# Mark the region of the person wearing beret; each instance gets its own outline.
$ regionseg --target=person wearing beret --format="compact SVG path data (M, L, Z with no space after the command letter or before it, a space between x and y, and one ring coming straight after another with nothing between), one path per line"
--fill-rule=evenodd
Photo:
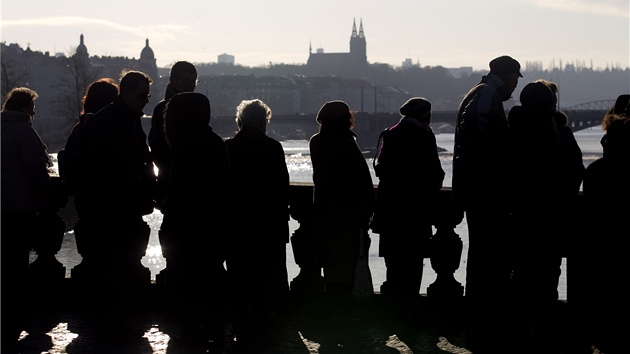
M375 172L379 180L376 198L377 203L372 225L373 232L380 234L379 245L379 256L384 257L386 268L386 279L381 288L381 293L397 300L413 300L419 296L423 271L424 254L427 254L427 246L432 233L431 214L436 205L437 193L442 187L445 174L439 159L436 138L430 126L431 116L431 103L422 97L413 97L405 102L400 109L401 119L383 133L374 163Z
M365 256L369 249L369 237L368 230L375 202L374 186L366 160L355 140L356 135L354 131L355 117L345 102L337 100L324 103L318 113L316 119L319 124L319 131L312 136L309 141L310 154L312 163L314 188L313 201L316 237L320 245L320 252L325 282L325 296L341 306L352 300L353 285L360 245L360 237L363 237Z

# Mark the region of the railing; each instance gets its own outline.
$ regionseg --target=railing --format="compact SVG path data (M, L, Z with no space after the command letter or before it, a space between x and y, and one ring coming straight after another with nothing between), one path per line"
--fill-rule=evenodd
M463 286L455 279L454 274L459 269L462 252L462 241L453 229L463 221L463 213L455 208L452 202L452 193L450 188L443 188L440 193L439 212L440 217L435 226L437 231L431 241L431 252L423 257L430 258L431 265L437 276L435 282L427 288L427 296L437 298L457 298L463 296ZM47 230L46 234L40 235L34 249L38 256L31 266L31 280L35 287L49 288L73 282L73 276L80 265L74 268L71 276L67 279L65 266L56 259L56 254L61 250L66 226L58 211L68 203L68 197L64 186L58 177L53 177L53 197L48 209L42 213L42 219L48 225L43 229ZM311 183L291 183L290 215L300 224L291 237L291 244L309 244L313 242L312 199L313 187ZM321 282L319 269L313 260L314 256L308 253L308 248L293 247L293 251L296 264L300 267L300 272L291 282L291 291L304 291L317 288L317 284ZM565 244L562 250L562 257L567 259L567 301L574 296L583 298L590 290L573 284L584 284L579 281L580 274L572 272L572 244ZM579 225L584 219L578 212L572 220L567 220L567 225ZM579 195L578 204L583 202L582 196ZM147 282L151 282L149 275ZM576 234L575 239L580 238Z

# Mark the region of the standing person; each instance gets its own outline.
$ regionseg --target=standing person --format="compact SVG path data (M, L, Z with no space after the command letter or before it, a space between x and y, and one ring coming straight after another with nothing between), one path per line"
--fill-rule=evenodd
M342 308L351 300L356 266L360 247L360 236L366 246L363 256L367 256L370 242L368 230L375 203L374 186L366 160L356 142L354 130L355 117L345 102L337 100L325 103L319 110L316 119L320 126L319 131L310 138L309 143L313 173L314 192L313 201L316 234L320 242L320 249L325 281L325 294Z
M508 114L509 134L510 174L508 178L510 184L509 193L511 218L513 223L513 236L518 242L519 247L514 249L514 263L512 278L514 292L510 296L516 300L518 308L523 311L529 321L537 328L547 322L545 316L551 313L558 298L558 286L562 260L561 247L566 238L565 231L568 226L565 221L566 211L575 204L582 177L581 170L577 170L569 149L563 142L554 119L556 111L556 95L545 82L535 81L526 85L520 93L520 106L514 106ZM534 167L530 166L531 155L537 157Z
M508 225L509 215L506 196L507 178L507 170L503 162L509 158L506 154L508 126L503 102L511 98L521 76L519 62L508 56L500 56L489 62L490 72L466 94L458 109L454 146L452 187L456 204L464 210L468 225L469 246L467 260L465 296L472 301L485 299L489 301L504 298L508 286L511 270L510 238Z
M164 128L164 111L167 103L175 94L183 92L193 92L198 82L198 75L196 67L192 63L185 61L177 61L171 68L169 78L169 83L166 88L165 97L155 106L151 120L151 126L148 137L148 141L151 152L151 157L155 165L158 169L155 202L156 200L156 208L161 210L168 177L173 156L172 152L165 139Z
M165 111L165 131L167 142L173 153L173 158L162 211L164 215L159 234L162 251L167 263L163 277L169 304L173 304L176 315L184 326L175 338L184 342L207 342L208 338L223 343L223 319L227 288L226 271L223 264L226 259L226 239L229 235L228 228L232 226L230 222L230 166L228 151L223 140L210 126L211 109L209 99L201 93L185 92L174 95L167 104Z
M630 94L619 95L615 104L605 115L602 122L604 134L601 140L603 155L589 164L586 168L583 184L583 193L585 201L584 215L588 225L582 237L579 250L576 254L579 258L578 263L582 268L582 273L585 280L581 287L589 293L580 300L580 317L585 321L581 324L590 340L588 343L593 344L603 352L620 353L627 351L627 341L625 341L625 326L618 325L628 314L628 307L612 299L620 292L619 283L627 274L627 251L625 247L620 247L620 242L630 234L630 228L627 219L630 214L630 186L628 182L630 178ZM588 291L594 289L598 291Z
M242 100L236 110L236 122L238 129L237 134L225 141L230 157L233 191L231 199L238 211L240 205L247 205L247 210L257 210L247 215L242 222L236 223L232 229L230 252L226 263L235 295L231 298L235 299L234 310L241 314L250 313L253 317L248 319L264 319L287 303L289 289L286 262L286 246L289 241L289 196L290 180L283 147L280 142L266 135L266 128L271 119L272 111L262 100ZM253 184L252 176L256 176L256 180Z
M74 184L83 182L82 180L75 170L80 169L80 155L82 151L83 139L79 137L87 120L101 109L113 102L114 98L119 92L119 88L114 79L108 78L102 78L89 84L85 93L82 99L82 110L77 122L74 126L64 148L58 153L59 175L69 189L74 193Z
M86 171L84 164L86 138L84 133L91 122L95 113L112 103L119 92L119 87L112 78L103 78L90 83L82 99L83 108L78 121L74 126L64 148L58 153L59 175L70 193L74 196L73 203L79 217L73 228L78 252L84 258L82 262L72 269L72 276L78 281L91 277L96 269L103 266L97 263L97 257L92 257L90 253L98 250L101 241L93 237L92 233L96 232L103 226L98 223L91 223L90 218L83 220L84 213L81 202L84 198L81 194L85 188L81 184L92 184L91 180L82 174Z
M39 135L33 128L31 122L35 113L35 100L39 97L35 91L25 87L18 87L9 91L2 106L1 119L1 148L2 214L1 231L2 245L1 249L2 315L1 351L9 353L14 351L26 319L23 311L29 308L24 296L28 290L29 264L29 254L36 236L37 214L45 209L51 182L48 170L51 165L47 150Z
M501 56L489 61L490 72L465 95L458 108L454 141L452 188L455 206L464 211L468 227L468 249L466 269L465 298L468 306L467 321L471 340L478 340L476 349L491 352L503 344L486 338L486 333L508 330L504 324L511 276L513 251L507 193L508 181L508 169L505 162L510 158L507 152L508 142L508 125L503 102L511 98L521 76L519 62L508 56ZM499 340L506 337L498 335Z
M381 293L397 300L405 299L410 300L414 299L419 295L422 278L424 257L427 253L428 243L432 235L432 210L436 208L438 193L442 186L445 174L440 163L435 135L430 127L431 115L431 103L424 98L414 97L405 102L400 109L401 118L399 122L383 132L374 161L374 168L379 181L376 197L376 210L373 217L372 231L380 234L379 255L385 259L386 271L386 280L381 287Z
M150 282L150 271L141 264L141 259L145 254L151 229L143 219L144 215L152 214L154 208L153 193L155 178L144 131L141 125L142 110L149 101L151 78L145 73L138 71L125 72L120 81L120 92L111 103L91 117L83 136L85 143L82 175L90 183L81 183L75 198L79 218L91 227L89 236L91 249L83 256L83 260L99 266L90 274L85 274L84 279L88 285L85 296L95 296L92 301L105 317L102 322L104 335L112 334L111 339L116 340L122 338L115 333L106 331L122 329L117 325L113 327L112 322L122 321L126 315L141 304L143 291Z

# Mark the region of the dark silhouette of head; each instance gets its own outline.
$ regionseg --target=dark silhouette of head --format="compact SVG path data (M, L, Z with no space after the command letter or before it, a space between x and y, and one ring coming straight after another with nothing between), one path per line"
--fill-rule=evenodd
M167 141L171 147L176 148L184 144L193 140L197 133L209 125L211 114L211 107L209 99L204 95L200 93L190 92L183 92L175 95L170 99L166 106L164 116L164 130Z
M255 99L253 100L243 100L238 106L236 110L236 122L239 129L246 127L251 127L259 129L265 132L267 123L271 120L272 112L270 108L261 100Z
M628 161L630 161L630 115L626 115L610 114L605 117L604 121L604 125L606 132L602 138L601 143L605 157L616 159L623 161L624 166L628 166Z
M354 116L349 107L344 101L338 100L334 100L325 103L320 109L315 120L323 126L330 126L344 128L350 128L354 127Z
M150 87L152 80L146 73L139 71L130 71L124 73L122 78L120 81L120 95L123 101L128 107L137 112L142 112L142 110L149 101L150 97Z
M625 113L627 116L629 112L630 114L630 94L623 94L618 96L613 107L610 108L608 112L610 114L615 114L620 115Z
M510 74L515 74L519 77L523 77L520 71L520 63L516 60L509 56L504 55L494 59L490 61L489 65L491 73L503 78Z
M95 113L106 106L113 101L115 96L119 94L119 87L112 78L102 78L91 83L88 87L85 94L82 99L83 107L81 114L91 113Z
M522 107L532 112L551 113L555 112L556 99L555 95L547 84L539 81L535 81L527 84L520 93L520 100Z
M192 63L185 61L177 61L171 68L169 78L169 82L177 92L193 92L198 82L198 75L196 67Z
M401 106L399 110L401 115L415 118L423 122L430 123L431 119L431 103L424 98L420 97L415 97L408 100Z
M520 63L511 57L506 55L503 55L490 61L489 65L490 69L490 74L495 75L501 79L504 84L498 88L501 93L503 101L505 101L509 99L517 86L519 78L523 77L520 71Z
M26 113L31 117L35 114L34 109L34 101L38 98L38 94L33 90L29 88L25 87L18 87L9 91L5 97L5 100L2 106L2 111L18 111Z

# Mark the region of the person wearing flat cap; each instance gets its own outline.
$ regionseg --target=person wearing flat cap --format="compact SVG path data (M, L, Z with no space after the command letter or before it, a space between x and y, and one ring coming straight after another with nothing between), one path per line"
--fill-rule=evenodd
M465 212L469 235L469 247L467 261L465 295L466 299L477 305L470 308L482 308L486 301L493 301L502 297L509 285L511 270L511 238L508 233L509 219L508 203L506 190L508 172L504 162L509 158L507 151L508 124L503 102L509 100L518 83L521 74L519 62L507 55L503 55L489 61L490 71L465 95L458 108L454 144L452 188L455 204ZM494 302L488 306L498 304Z
M384 130L378 144L377 154L374 160L374 168L379 181L376 196L376 208L372 222L372 231L380 234L379 245L379 256L384 257L386 268L386 279L380 289L383 295L399 301L414 301L419 297L423 271L424 255L428 254L428 243L432 235L432 210L436 208L438 193L442 187L445 174L440 162L435 136L430 126L431 116L431 103L422 97L415 97L406 101L400 109L401 119L394 125Z
M352 299L355 271L360 248L359 241L362 236L365 245L363 255L367 256L370 242L368 231L375 201L374 186L366 160L355 140L356 135L353 130L355 118L349 107L345 102L337 100L324 103L318 113L316 119L319 124L319 131L310 138L309 146L313 172L313 202L315 222L315 234L320 246L320 251L325 283L325 295L342 308Z

